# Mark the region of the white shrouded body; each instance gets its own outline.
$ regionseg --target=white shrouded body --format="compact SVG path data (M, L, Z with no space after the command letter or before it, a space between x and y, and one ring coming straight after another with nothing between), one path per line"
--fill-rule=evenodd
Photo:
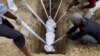
M48 45L52 45L54 43L55 39L55 33L53 32L47 32L46 35L46 42Z
M46 26L47 32L51 32L49 31L54 32L55 32L56 24L56 23L52 18L50 15L49 18L46 23Z
M48 52L55 52L55 50L53 46L52 46L55 40L55 32L56 24L54 20L53 20L51 16L49 16L49 18L46 23L46 31L47 29L46 36L46 43L47 43L44 47L45 51Z

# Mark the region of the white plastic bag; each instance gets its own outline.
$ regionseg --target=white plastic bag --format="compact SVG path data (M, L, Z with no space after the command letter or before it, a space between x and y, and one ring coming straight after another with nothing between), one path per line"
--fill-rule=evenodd
M9 9L15 12L19 9L17 7L13 0L7 0L8 5Z

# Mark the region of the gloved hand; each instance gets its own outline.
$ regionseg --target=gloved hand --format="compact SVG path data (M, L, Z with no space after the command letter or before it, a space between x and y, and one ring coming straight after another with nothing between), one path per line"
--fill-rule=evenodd
M20 18L17 18L16 20L16 24L21 25L21 22L24 21Z

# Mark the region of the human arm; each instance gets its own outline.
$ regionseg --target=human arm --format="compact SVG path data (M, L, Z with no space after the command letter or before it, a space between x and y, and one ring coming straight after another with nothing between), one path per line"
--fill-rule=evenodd
M12 19L16 20L16 23L19 25L21 25L22 19L17 17L17 16L12 13L9 11L8 11L3 15L5 16Z
M17 16L16 16L12 13L9 11L8 11L3 15L5 16L12 19L16 20L17 18Z
M71 34L77 30L78 26L74 26L65 34Z
M16 16L12 14L6 6L2 3L0 3L0 16L5 16L9 18L15 19L16 21L17 17Z
M96 3L96 0L88 0L89 4L81 7L81 9L90 8L91 8L95 7Z
M20 25L22 20L12 13L11 13L3 3L0 3L0 14L1 18L3 16L5 16L12 19L16 20L16 23Z
M75 31L77 30L78 26L73 26L68 32L63 35L64 38L67 39L69 39L67 37Z
M72 7L79 2L77 0L73 0L69 5L66 11L69 11L71 8Z

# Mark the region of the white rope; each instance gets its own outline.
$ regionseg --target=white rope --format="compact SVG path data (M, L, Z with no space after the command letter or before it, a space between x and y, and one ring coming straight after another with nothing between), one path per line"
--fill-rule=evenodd
M45 44L47 43L37 34L26 24L22 19L21 21L21 25L27 29L30 33L34 35L34 36ZM20 19L20 17L19 17L9 10L10 12L18 18Z
M51 0L49 0L50 6L49 4L50 8L50 17L51 15L51 9L52 3L51 5Z
M67 12L65 12L59 19L57 22L57 23L65 16Z
M48 14L44 5L43 0L40 0L44 10L47 17L48 19Z
M57 15L62 3L62 0L61 1L58 7L58 8L54 17L54 21L55 20Z
M35 35L35 37L39 39L41 41L46 44L46 42L39 36L26 24L23 20L22 24L26 29L34 35ZM38 20L40 20L41 23L45 26L47 26L45 24L41 19L34 11L35 10L31 10L33 9L26 3L28 2L24 2L28 9L35 15ZM62 3L62 0L61 1L58 8L54 17L54 21L56 17ZM65 35L63 35L63 36L56 40L53 44L54 44L63 39ZM48 18L48 16L47 12L43 3L43 0L41 0L41 2L45 11L45 12L47 16ZM51 8L51 6L50 4L50 8ZM50 13L51 13L51 11L50 9ZM63 17L62 15L61 19ZM51 4L51 1L50 3ZM64 12L64 14L65 14L65 13ZM59 20L60 20L60 19L59 18ZM58 22L59 22L59 21L58 20Z
M31 10L33 9L26 3L28 2L24 2L27 7L36 17L45 27L45 24L41 18L33 11L35 10Z
M66 35L65 33L64 35L56 40L53 44L54 44L63 39Z
M30 33L34 35L34 36L45 44L47 43L38 35L27 25L23 20L21 23L21 25L27 29Z

